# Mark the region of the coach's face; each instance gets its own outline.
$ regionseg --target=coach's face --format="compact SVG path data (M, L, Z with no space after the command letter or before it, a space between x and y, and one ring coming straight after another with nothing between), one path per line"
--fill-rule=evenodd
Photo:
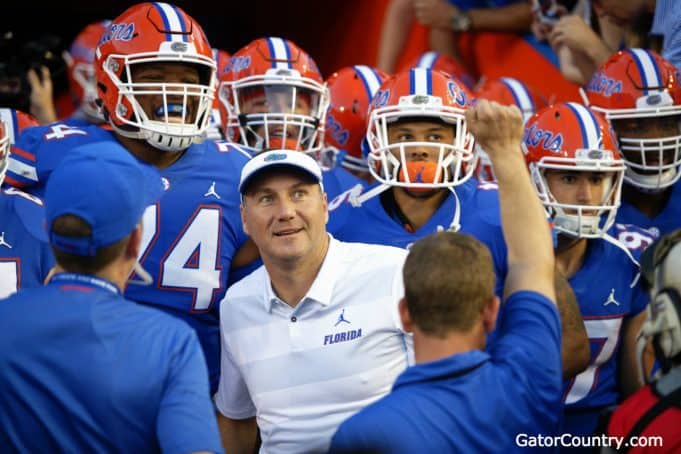
M327 199L319 184L311 180L309 176L299 172L278 169L257 177L249 186L243 197L241 212L244 229L257 246L264 261L294 262L317 255L325 246L327 239L326 224L328 220Z

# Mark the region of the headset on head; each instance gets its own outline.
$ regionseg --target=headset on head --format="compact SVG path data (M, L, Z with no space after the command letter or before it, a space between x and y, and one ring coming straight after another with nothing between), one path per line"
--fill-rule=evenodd
M637 351L639 374L642 380L651 381L645 372L642 362L642 355L648 339L652 339L653 348L662 374L666 373L681 359L681 228L662 237L646 249L642 255L641 260L642 285L646 288L650 297L650 302L647 309L648 317L641 329L637 342Z

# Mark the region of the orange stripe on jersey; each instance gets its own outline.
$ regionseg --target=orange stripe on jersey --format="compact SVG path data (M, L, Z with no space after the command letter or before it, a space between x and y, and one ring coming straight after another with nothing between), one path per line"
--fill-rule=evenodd
M28 160L34 162L36 161L36 157L32 154L16 147L12 147L11 149L11 153L15 154L22 157L23 158Z
M4 182L10 185L11 186L19 188L24 188L28 186L28 184L20 182L14 179L9 175L5 174Z

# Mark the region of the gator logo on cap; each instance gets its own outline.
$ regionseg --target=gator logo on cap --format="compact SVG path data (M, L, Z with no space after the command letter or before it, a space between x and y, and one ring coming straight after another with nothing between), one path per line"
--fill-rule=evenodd
M287 159L287 155L283 153L273 153L268 156L263 160L266 162L279 161Z

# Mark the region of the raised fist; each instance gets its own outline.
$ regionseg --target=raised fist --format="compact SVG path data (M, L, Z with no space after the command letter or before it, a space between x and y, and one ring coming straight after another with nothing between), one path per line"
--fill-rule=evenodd
M522 112L515 106L503 106L496 102L482 99L473 107L466 110L466 119L468 128L475 138L476 142L486 151L493 163L498 154L520 153L520 145L524 134Z

